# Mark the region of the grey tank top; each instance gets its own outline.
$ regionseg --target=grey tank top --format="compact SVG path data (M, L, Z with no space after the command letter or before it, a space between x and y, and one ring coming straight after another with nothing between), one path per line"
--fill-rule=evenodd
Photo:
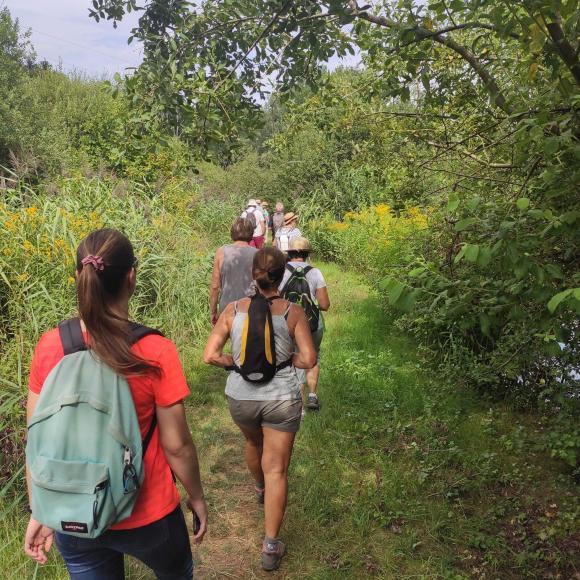
M246 296L250 293L253 284L252 273L252 264L254 255L258 249L248 246L227 245L223 247L223 260L220 271L221 289L219 306L220 312L223 312L227 305Z
M235 400L269 401L276 400L278 401L301 399L299 384L294 367L290 366L279 370L270 382L262 384L256 384L245 381L240 374L234 371L230 371L226 385L225 394ZM290 335L285 315L272 315L272 320L274 331L277 365L289 359L295 351L294 341ZM236 365L240 365L240 357L243 325L248 313L236 312L231 331L232 353Z

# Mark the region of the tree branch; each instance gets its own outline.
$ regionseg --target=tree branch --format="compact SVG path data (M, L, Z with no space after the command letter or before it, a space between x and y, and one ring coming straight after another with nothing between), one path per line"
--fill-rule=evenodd
M485 166L486 167L494 169L513 169L517 167L512 164L503 162L499 163L490 163L474 154L464 149L456 148L459 153L468 157ZM432 146L438 149L447 150L450 148L439 143L432 141L426 141L427 144Z
M456 42L443 32L458 28L456 27L450 27L435 32L419 26L414 29L417 36L417 41L428 39L443 45L457 53L468 62L471 67L483 82L485 88L490 95L492 101L496 106L509 115L513 112L495 79L478 59L470 50ZM367 21L373 24L383 27L404 30L405 26L393 20L382 15L374 15L364 11L359 11L356 0L349 0L349 7L353 16ZM457 25L460 26L467 27L467 25Z
M547 22L545 18L544 19L545 24L551 39L559 55L572 74L577 84L580 84L580 63L577 53L566 38L562 29L558 22Z
M257 45L268 33L282 14L289 8L292 3L292 0L287 0L277 13L276 12L266 26L253 42L244 54L235 64L231 71L228 73L220 84L221 84L231 76L254 49Z

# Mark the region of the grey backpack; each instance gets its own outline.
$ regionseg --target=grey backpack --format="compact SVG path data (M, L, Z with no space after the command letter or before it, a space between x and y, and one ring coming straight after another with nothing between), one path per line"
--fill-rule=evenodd
M33 517L46 526L59 532L87 538L99 537L111 525L126 518L132 513L144 476L143 459L156 426L155 413L145 438L142 442L137 415L127 380L98 360L87 347L83 338L80 321L76 318L60 323L59 330L65 355L46 378L33 414L29 422L26 455L31 477L32 489L31 506ZM162 334L158 331L133 323L130 342L134 343L149 334Z

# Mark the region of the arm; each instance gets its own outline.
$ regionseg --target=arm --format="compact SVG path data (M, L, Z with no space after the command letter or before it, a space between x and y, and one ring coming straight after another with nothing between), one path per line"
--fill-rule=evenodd
M211 283L209 299L210 303L211 321L213 326L217 322L218 314L218 305L219 295L221 288L221 278L220 273L223 256L223 251L220 247L215 254Z
M230 318L233 319L233 310L234 306L233 303L228 305L224 311L220 316L208 339L204 352L204 363L224 368L234 365L233 357L229 354L223 354L223 348L229 337L230 333Z
M193 442L187 423L183 402L179 402L167 407L156 406L156 411L160 435L160 441L169 465L177 478L183 485L188 495L188 505L199 517L201 525L199 531L193 539L196 544L200 544L207 530L207 508L204 497L200 476L199 465L196 448Z
M36 520L31 515L29 521L25 535L24 546L24 550L27 555L40 564L45 564L47 561L47 554L51 547L53 542L53 531ZM26 409L27 423L32 416L38 400L39 395L29 390L28 395ZM26 480L29 504L31 503L31 487L29 467L26 463Z
M329 296L327 287L321 287L316 290L316 299L320 310L325 312L329 310L330 304Z
M314 345L310 328L303 309L299 306L293 305L290 311L289 320L289 324L290 328L294 327L293 330L294 339L298 348L299 352L295 353L293 357L293 365L298 368L307 369L311 369L316 365L317 355Z

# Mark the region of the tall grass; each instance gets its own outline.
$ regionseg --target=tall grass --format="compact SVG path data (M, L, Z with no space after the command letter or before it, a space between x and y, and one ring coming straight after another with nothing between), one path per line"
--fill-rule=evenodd
M2 385L0 393L0 443L2 450L0 466L1 505L8 506L23 493L23 480L17 469L21 466L24 435L23 402L26 396L28 367L34 346L42 333L58 324L60 320L75 313L74 261L76 248L81 239L97 227L113 227L122 230L133 243L139 260L137 290L131 305L133 318L160 329L178 344L184 359L188 359L200 337L207 333L209 317L207 294L207 283L212 263L215 233L209 225L213 216L217 222L231 219L231 209L221 206L219 201L209 202L200 198L198 189L177 180L166 183L162 191L154 193L131 183L77 177L61 180L45 189L31 190L23 187L6 191L0 203L0 374Z

